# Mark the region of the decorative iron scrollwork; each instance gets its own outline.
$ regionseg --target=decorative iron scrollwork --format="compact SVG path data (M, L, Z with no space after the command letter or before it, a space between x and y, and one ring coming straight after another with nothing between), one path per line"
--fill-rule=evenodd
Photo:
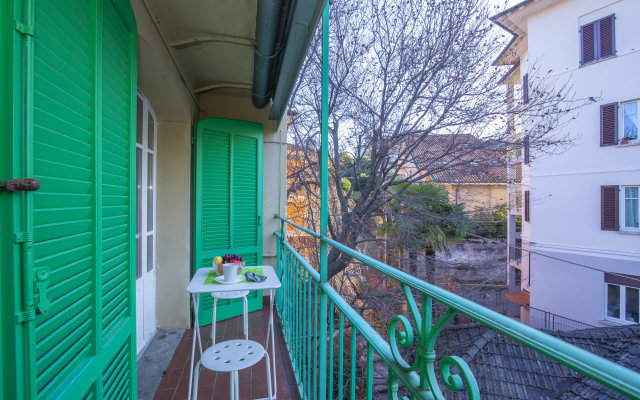
M432 327L432 297L423 293L422 298L422 309L420 313L409 287L403 284L402 288L411 314L414 320L417 335L415 335L409 319L402 315L394 316L389 323L389 341L392 354L396 363L405 372L419 374L420 389L425 398L437 400L446 400L439 386L435 366L436 357L435 348L436 339L444 328L454 317L457 311L451 308L446 311ZM440 377L448 391L457 391L466 389L469 400L479 400L480 396L477 382L469 366L460 356L445 356L440 361L439 367ZM388 387L394 389L389 391L389 398L397 400L397 378L390 370L388 380ZM412 348L415 344L416 350L416 360L410 365L403 357L399 349ZM459 374L451 374L451 365L458 369Z

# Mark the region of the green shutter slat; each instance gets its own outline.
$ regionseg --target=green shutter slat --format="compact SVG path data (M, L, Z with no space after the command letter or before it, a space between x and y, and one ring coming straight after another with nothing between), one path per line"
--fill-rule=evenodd
M78 325L74 320L70 320L56 329L55 333L65 338L71 336L80 331L84 331L81 333L86 333L88 330L86 326L84 330L80 329L81 325ZM60 343L58 338L54 336L46 336L41 340L40 340L37 347L39 352L42 354L46 354L57 347L55 346ZM86 298L81 301L76 303L77 307L71 307L67 310L72 310L76 311L75 318L80 319L86 319L92 310L88 305L90 298Z
M89 340L86 334L84 337L72 344L68 352L66 353L64 358L60 358L51 366L50 371L62 370L70 373L52 375L48 373L38 377L37 380L38 389L41 394L40 397L49 398L47 393L60 386L69 378L69 375L73 376L74 371L80 364L81 366L83 360L89 358L92 345L87 343Z
M113 359L107 366L103 373L104 384L103 389L104 399L116 399L121 397L117 397L118 392L122 392L123 387L125 387L129 384L128 371L130 367L129 362L130 358L128 346L123 346Z
M91 400L95 398L96 394L95 393L95 389L96 391L95 385L91 385L91 386L87 392L83 397L80 397L84 400Z
M258 178L257 180L258 139L238 135L234 137L233 156L233 182L234 200L233 215L234 225L232 242L234 247L240 247L257 246L257 234L258 230L257 221L258 206L257 191Z
M56 313L56 316L47 321L43 324L41 324L41 333L42 335L37 346L41 349L43 353L47 351L60 339L52 334L55 332L61 332L68 327L74 326L72 323L75 316L91 310L90 305L93 298L88 294L76 301L67 307Z
M64 371L65 373L72 372L74 368L78 367L83 358L82 355L87 353L93 346L90 342L91 338L90 321L85 321L82 325L78 326L76 330L69 335L61 339L57 347L37 360L41 367L38 370L37 384L39 393L56 377L63 380L63 374L59 371Z
M202 140L202 199L203 207L202 230L202 245L203 251L212 251L218 249L225 249L230 247L229 217L230 211L230 176L229 172L231 137L226 133L206 130Z

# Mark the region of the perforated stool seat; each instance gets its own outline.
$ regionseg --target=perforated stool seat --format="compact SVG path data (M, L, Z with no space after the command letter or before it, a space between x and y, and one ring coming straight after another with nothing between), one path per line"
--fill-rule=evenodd
M211 296L220 299L233 299L245 296L250 293L249 292L248 290L240 290L236 291L216 292L214 292Z
M256 364L262 359L266 359L268 394L270 400L273 398L272 396L270 361L269 356L265 349L260 343L249 340L238 339L221 342L210 347L203 353L201 358L196 365L192 399L197 400L197 394L200 366L216 372L230 372L230 400L239 400L239 386L238 371L244 369L251 367Z
M216 322L216 316L217 300L222 299L226 300L230 299L243 298L243 332L245 337L248 341L248 301L246 296L249 294L249 290L238 290L240 291L235 291L215 292L211 294L214 300L212 311L212 323L211 336L212 344L215 344Z

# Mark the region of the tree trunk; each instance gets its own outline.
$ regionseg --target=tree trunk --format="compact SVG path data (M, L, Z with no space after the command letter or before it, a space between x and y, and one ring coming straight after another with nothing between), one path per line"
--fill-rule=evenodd
M426 280L430 283L434 283L435 273L435 252L431 245L427 244L425 248L425 266Z
M417 253L415 250L411 250L408 255L409 259L409 261L410 273L414 276L416 275L417 271Z

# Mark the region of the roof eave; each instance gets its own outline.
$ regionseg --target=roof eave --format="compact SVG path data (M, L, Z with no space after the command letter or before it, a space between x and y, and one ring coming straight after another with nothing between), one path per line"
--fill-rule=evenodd
M272 105L269 117L272 120L280 121L285 111L307 50L314 34L327 0L312 0L304 2L297 2L293 13L292 24L287 34L279 70L277 73L277 78L273 85L273 94Z

